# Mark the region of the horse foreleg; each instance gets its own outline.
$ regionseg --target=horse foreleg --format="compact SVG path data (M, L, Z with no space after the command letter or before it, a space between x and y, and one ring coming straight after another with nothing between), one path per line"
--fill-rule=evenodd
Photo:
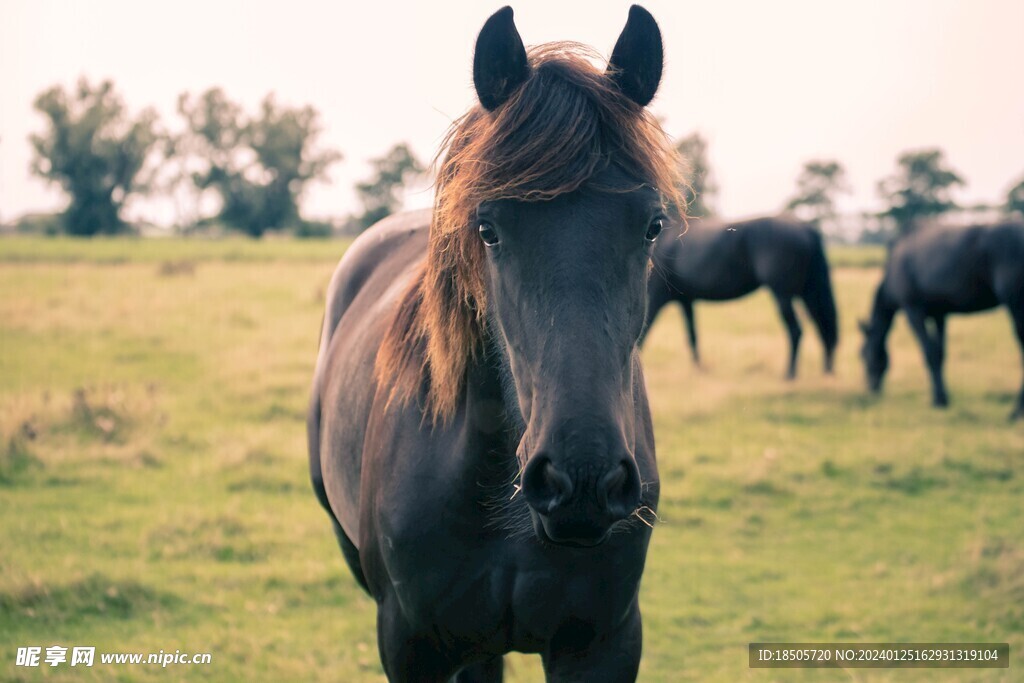
M934 331L933 340L936 345L940 366L944 363L946 352L946 317L943 315L936 315L931 317L934 324Z
M634 603L628 616L614 633L594 638L591 632L577 624L566 625L555 637L542 657L548 683L563 683L584 681L588 683L626 683L636 680L639 668L642 645L642 629L638 604Z
M697 368L701 368L701 363L698 346L694 308L692 300L684 298L681 302L684 314L685 321L693 362Z
M786 378L790 380L795 379L797 372L797 362L799 346L802 333L801 327L792 303L792 298L784 296L776 292L774 294L779 312L788 331L790 342L790 350L789 363Z
M503 680L503 658L500 656L495 656L468 666L464 668L452 679L452 683L501 683Z
M444 657L433 640L413 631L400 611L397 598L392 594L379 601L377 618L378 634L378 648L385 673L390 683L447 683L458 670L459 665Z
M1011 313L1018 341L1021 348L1022 358L1024 358L1024 297L1014 308L1011 308ZM1023 383L1017 399L1015 407L1009 418L1011 421L1024 418L1024 383Z
M945 407L949 404L942 374L942 365L944 358L944 319L936 318L936 335L930 334L927 328L925 313L921 309L907 308L906 313L908 321L922 349L931 377L933 392L933 406L938 407Z

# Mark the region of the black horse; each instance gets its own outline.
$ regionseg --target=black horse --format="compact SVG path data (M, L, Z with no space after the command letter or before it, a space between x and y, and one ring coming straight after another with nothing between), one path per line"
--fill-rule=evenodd
M869 389L879 393L888 364L886 339L896 313L902 309L922 349L931 376L934 407L948 406L948 397L942 375L942 365L945 354L945 318L950 313L971 313L1006 305L1012 318L1018 340L1024 352L1024 222L1007 222L991 226L974 226L967 228L921 228L895 243L888 255L883 279L876 292L870 320L860 324L866 338L862 350ZM1024 386L1022 386L1010 419L1024 417Z
M480 104L455 123L447 139L432 213L389 218L363 234L344 255L330 284L308 422L311 473L315 491L331 517L343 554L357 580L378 602L378 647L386 674L392 681L501 681L503 654L512 651L540 653L549 681L630 681L637 675L642 646L638 592L659 493L652 424L636 345L644 325L650 256L664 220L663 207L680 201L673 148L645 106L655 94L662 71L662 37L651 15L634 5L605 71L594 68L590 53L569 42L525 50L508 7L488 19L476 43L473 77Z
M682 304L694 363L700 364L693 306L694 300L729 300L744 296L765 285L770 289L789 335L790 351L787 378L796 377L798 351L802 330L792 303L795 297L800 297L817 328L824 346L824 365L826 373L832 371L834 350L838 341L838 325L828 263L820 235L812 226L783 218L762 218L726 224L691 219L685 232L658 241L653 259L655 272L649 283L648 330L661 308L675 300Z

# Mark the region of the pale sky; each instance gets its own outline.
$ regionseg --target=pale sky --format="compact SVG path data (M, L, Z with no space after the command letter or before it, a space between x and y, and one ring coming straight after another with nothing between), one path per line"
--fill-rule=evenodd
M1024 176L1024 3L1017 0L890 0L886 1L774 0L768 2L652 0L644 3L662 26L667 61L663 84L652 107L676 138L698 129L709 139L711 164L721 189L717 208L731 217L777 212L792 193L803 161L833 157L845 165L855 193L840 204L847 210L876 207L875 182L894 171L896 155L907 149L938 145L969 184L957 197L963 202L1002 201L1009 186ZM342 216L356 208L352 185L368 174L367 160L406 140L423 160L431 159L448 124L472 103L471 58L475 38L486 17L505 2L438 0L431 2L313 2L92 0L88 1L0 0L0 222L26 212L60 208L61 193L29 174L29 133L42 130L43 120L31 109L35 94L56 83L72 87L80 75L112 79L133 112L154 105L172 127L177 94L219 86L251 111L270 90L285 104L316 106L327 129L322 141L342 151L346 159L332 169L331 181L311 187L303 204L307 217ZM564 39L588 43L607 56L625 22L629 1L526 0L512 3L519 31L528 45ZM130 215L167 220L167 211L144 202L131 207ZM412 203L426 205L430 196L425 190Z

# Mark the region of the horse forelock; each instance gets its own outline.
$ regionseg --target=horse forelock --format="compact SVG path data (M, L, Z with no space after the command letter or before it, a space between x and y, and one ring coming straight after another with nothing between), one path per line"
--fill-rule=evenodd
M632 179L659 189L667 206L685 207L679 188L683 186L677 154L655 117L620 92L603 71L594 65L595 55L588 47L562 41L532 48L529 53L530 75L502 106L492 113L477 105L451 125L435 163L437 178L426 265L405 295L377 354L377 382L389 392L389 402L410 400L422 394L424 411L435 423L452 417L462 390L469 361L483 348L487 302L484 247L475 229L475 212L481 202L502 199L542 201L579 189L610 164L616 164ZM622 192L634 188L605 188Z

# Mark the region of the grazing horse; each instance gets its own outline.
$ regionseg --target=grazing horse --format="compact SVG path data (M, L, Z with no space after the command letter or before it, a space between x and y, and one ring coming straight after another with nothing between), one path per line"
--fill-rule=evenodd
M972 313L1005 305L1012 318L1018 340L1024 353L1024 222L1005 222L995 225L964 228L935 227L919 229L895 243L889 252L882 281L875 294L870 320L860 324L865 339L861 354L865 364L868 386L872 392L879 393L889 360L885 342L895 315L902 308L921 347L931 376L933 405L940 408L948 405L948 397L942 375L942 365L945 354L945 318L950 313ZM1024 418L1024 385L1009 419Z
M792 301L796 297L800 297L817 328L825 349L824 364L826 373L832 371L834 350L838 341L837 315L831 285L829 268L819 232L810 225L783 218L762 218L733 223L709 223L691 219L685 232L658 241L653 259L655 272L649 283L648 330L661 308L675 300L682 304L694 363L700 364L693 304L695 300L729 300L744 296L765 285L770 289L789 334L790 350L787 379L796 377L798 348L802 332Z
M388 218L359 237L343 257L330 283L307 426L312 480L354 576L377 602L378 647L390 681L501 681L505 652L540 653L549 681L632 681L637 675L642 647L638 592L659 494L652 423L637 347L644 323L650 258L668 207L679 202L676 153L654 117L645 108L656 92L662 72L662 38L652 15L634 5L605 70L594 67L592 53L577 44L556 43L525 50L507 6L487 20L476 42L472 76L479 103L453 125L445 142L432 213Z

